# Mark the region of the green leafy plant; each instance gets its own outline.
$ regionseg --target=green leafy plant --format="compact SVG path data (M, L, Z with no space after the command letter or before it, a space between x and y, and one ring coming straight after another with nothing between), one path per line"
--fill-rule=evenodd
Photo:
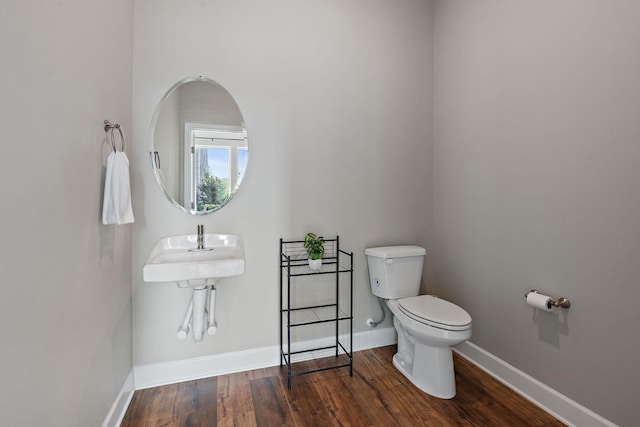
M324 241L322 236L317 236L313 233L308 233L305 237L304 242L304 246L311 260L323 259L324 251Z
M230 197L228 180L220 178L207 171L204 176L199 185L197 195L197 211L200 212L210 210L216 210L223 206L228 202Z

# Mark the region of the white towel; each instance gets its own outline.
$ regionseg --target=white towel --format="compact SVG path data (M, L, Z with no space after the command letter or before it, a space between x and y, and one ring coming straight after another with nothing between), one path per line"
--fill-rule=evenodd
M109 156L107 160L102 218L103 224L122 224L133 223L134 219L131 202L129 170L129 162L125 153L120 151L113 151Z

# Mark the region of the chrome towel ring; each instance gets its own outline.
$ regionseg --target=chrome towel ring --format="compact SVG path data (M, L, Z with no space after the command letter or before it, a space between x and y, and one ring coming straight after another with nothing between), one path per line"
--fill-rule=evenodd
M104 129L106 133L111 129L110 136L112 147L114 152L117 152L116 143L114 135L114 129L117 129L120 135L121 145L120 151L123 152L125 151L125 141L122 129L120 125L116 123L112 123L108 120L104 119Z

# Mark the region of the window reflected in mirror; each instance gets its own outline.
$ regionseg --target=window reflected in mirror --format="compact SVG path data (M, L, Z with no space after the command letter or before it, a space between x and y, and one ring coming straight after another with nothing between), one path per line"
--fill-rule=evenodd
M232 193L240 184L246 168L248 156L248 149L245 131L240 129L236 130L208 126L204 127L193 124L187 124L189 145L189 153L184 158L189 160L186 166L190 171L189 189L184 193L189 195L189 200L185 200L185 204L197 212L216 210L227 203Z

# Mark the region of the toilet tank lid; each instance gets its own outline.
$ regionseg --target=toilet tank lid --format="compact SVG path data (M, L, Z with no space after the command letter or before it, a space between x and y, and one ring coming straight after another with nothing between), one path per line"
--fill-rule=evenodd
M409 245L403 245L399 246L391 246L379 247L367 248L364 255L387 259L388 258L396 258L416 256L423 256L426 254L426 250L422 247Z

